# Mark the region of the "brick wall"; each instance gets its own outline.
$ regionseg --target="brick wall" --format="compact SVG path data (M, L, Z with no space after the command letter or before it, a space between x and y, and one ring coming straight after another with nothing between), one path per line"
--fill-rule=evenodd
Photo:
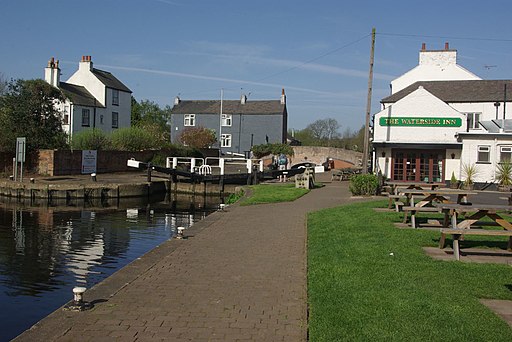
M82 150L40 150L37 171L39 174L52 176L81 174ZM135 169L127 167L127 159L134 158L137 160L146 162L152 159L154 155L158 152L153 150L132 152L126 151L100 151L97 152L97 173L106 173L115 172L132 171Z

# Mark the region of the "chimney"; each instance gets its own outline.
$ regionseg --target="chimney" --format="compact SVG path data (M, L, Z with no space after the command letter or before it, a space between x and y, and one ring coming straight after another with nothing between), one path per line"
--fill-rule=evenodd
M51 85L55 87L58 87L60 83L60 77L59 60L55 61L54 57L52 57L48 62L47 66L45 69L45 81Z
M447 42L445 42L445 50L449 50L449 43Z
M422 43L422 46L421 51L425 51L426 49L426 43Z
M247 96L244 94L241 95L241 100L240 102L242 105L246 104L247 100Z
M282 92L280 100L280 103L284 105L285 103L286 105L286 99L285 90L286 89L282 88Z
M92 71L93 67L92 59L91 56L82 56L82 58L79 64L79 70L83 70Z
M176 105L180 104L181 101L179 96L176 96L174 100L174 105Z

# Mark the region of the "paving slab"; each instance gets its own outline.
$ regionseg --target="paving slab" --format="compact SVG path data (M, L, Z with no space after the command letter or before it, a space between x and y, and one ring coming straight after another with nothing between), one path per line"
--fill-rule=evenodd
M70 312L59 309L19 336L15 341L142 341L161 340L184 341L307 341L306 242L306 217L308 212L361 200L349 197L348 182L334 182L313 191L294 202L251 206L231 206L224 212L216 212L187 230L185 240L170 239L86 292L85 300L93 303L95 308L82 312ZM319 175L317 180L330 179L330 174Z

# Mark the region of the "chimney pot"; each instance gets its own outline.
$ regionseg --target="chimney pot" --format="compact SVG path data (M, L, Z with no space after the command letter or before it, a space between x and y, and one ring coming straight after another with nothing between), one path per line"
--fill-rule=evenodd
M449 43L447 42L445 42L445 50L449 50Z
M426 43L422 43L422 47L421 50L424 51L426 50Z

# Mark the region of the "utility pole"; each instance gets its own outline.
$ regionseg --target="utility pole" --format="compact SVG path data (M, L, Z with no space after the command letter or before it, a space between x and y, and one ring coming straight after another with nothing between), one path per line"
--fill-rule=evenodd
M368 170L369 145L370 116L371 114L371 101L372 91L373 71L374 59L375 41L376 29L372 28L371 50L370 53L370 63L368 85L368 90L367 101L366 116L364 136L363 161L362 170L363 174L367 174Z

